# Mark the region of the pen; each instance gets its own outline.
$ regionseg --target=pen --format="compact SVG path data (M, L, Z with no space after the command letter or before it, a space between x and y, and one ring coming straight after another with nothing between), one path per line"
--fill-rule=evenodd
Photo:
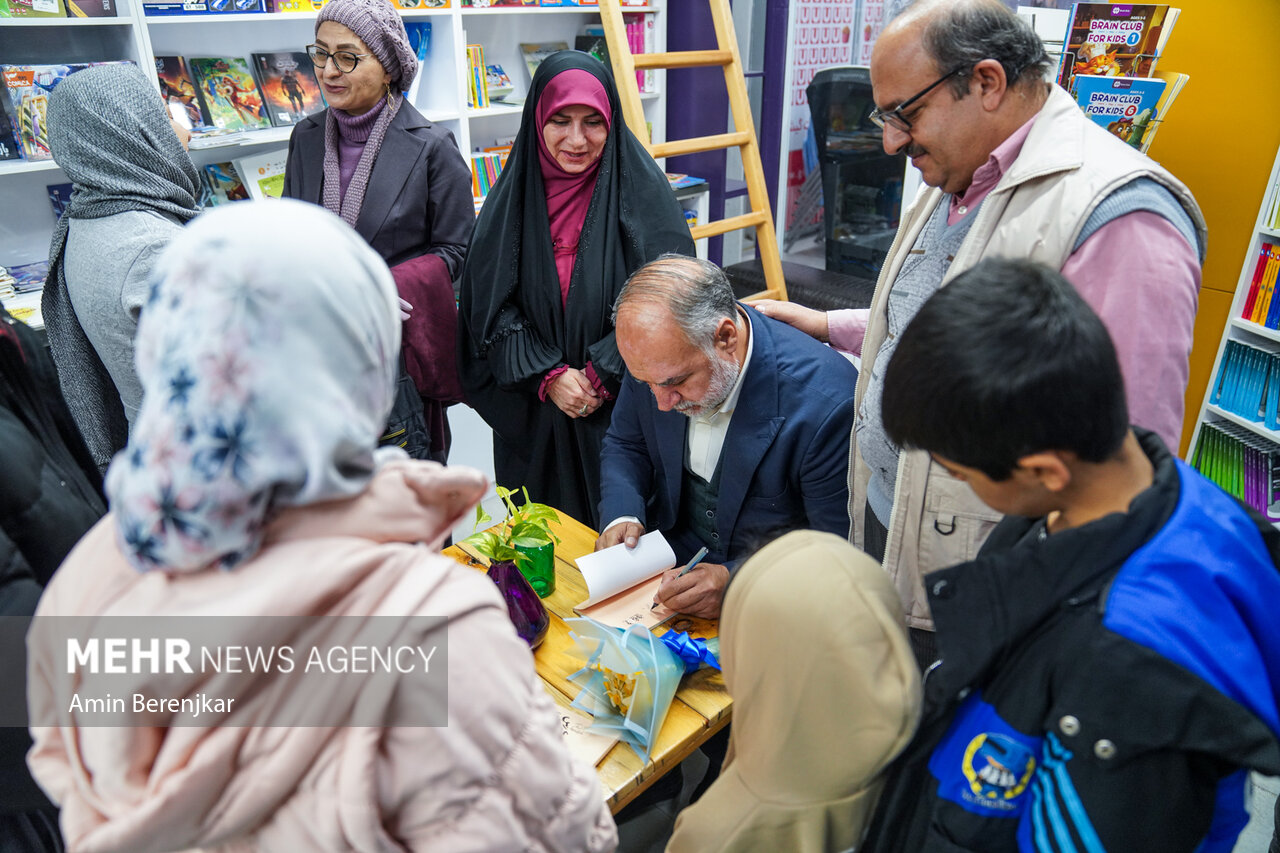
M697 565L708 553L708 548L704 546L699 549L676 577L682 577Z
M709 552L706 546L700 548L676 576L677 579L682 577L694 568ZM656 609L659 603L655 602L651 606L651 610Z

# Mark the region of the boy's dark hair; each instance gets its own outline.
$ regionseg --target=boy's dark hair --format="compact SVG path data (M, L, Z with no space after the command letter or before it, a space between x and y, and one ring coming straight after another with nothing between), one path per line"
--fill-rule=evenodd
M989 259L964 272L926 301L902 334L883 380L882 414L886 433L899 447L925 449L998 480L1008 479L1021 456L1048 450L1070 451L1087 462L1101 462L1118 452L1128 428L1128 415L1122 378L1112 341L1101 321L1064 277L1046 266L1022 260Z

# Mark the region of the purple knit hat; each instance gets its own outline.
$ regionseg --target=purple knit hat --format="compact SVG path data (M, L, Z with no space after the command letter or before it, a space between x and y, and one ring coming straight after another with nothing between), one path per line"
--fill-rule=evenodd
M405 92L416 75L418 66L416 55L410 45L402 17L388 0L331 0L324 5L317 18L316 27L317 33L321 23L330 20L348 27L365 43L391 77L391 86Z

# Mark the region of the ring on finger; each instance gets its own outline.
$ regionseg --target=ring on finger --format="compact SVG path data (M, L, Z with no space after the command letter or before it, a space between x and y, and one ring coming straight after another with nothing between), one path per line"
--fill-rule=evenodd
M588 412L588 406L585 402L579 410L579 416L586 416Z

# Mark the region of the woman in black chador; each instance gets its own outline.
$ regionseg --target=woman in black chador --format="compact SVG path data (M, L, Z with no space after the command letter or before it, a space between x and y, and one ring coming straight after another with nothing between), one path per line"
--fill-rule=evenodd
M665 176L625 124L613 79L603 64L583 52L563 51L548 57L537 69L511 156L481 211L463 269L460 288L459 364L468 401L493 428L496 482L509 488L527 487L531 496L596 528L600 484L599 452L625 368L617 349L611 317L613 302L630 273L665 252L695 254L689 229Z

